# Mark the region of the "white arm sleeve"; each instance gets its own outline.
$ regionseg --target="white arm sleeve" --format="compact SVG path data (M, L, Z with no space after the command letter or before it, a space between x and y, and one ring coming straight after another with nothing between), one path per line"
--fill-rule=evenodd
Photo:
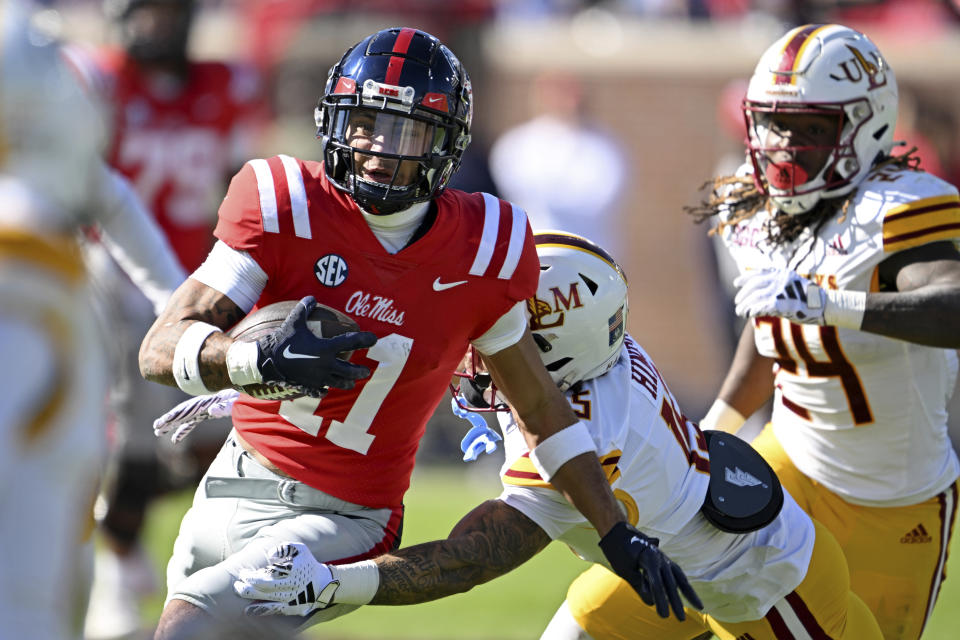
M123 176L103 165L102 174L97 181L98 188L93 197L94 209L103 233L103 243L111 255L152 304L156 314L161 311L172 293L185 280L185 273L173 252L166 238L129 183Z
M522 301L517 303L509 310L485 333L472 341L473 346L481 353L485 355L492 355L504 349L517 343L523 335L527 327L527 320L525 308L526 302Z
M217 241L204 263L190 276L227 296L245 312L249 312L256 303L267 283L267 275L255 260L247 252L234 249L221 241Z

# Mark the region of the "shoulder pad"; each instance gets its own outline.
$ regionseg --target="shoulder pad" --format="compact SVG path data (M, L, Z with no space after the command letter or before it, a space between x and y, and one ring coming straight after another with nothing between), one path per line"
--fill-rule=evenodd
M900 169L890 171L881 170L872 174L859 188L853 204L858 223L879 222L882 228L883 252L891 253L937 241L960 238L960 202L957 189L952 185L926 172Z

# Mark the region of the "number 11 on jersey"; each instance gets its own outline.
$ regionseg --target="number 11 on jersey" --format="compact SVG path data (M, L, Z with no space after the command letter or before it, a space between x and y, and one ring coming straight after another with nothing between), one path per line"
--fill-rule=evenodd
M384 400L396 382L407 361L412 348L413 339L395 333L382 338L367 351L367 357L379 363L343 421L333 420L324 436L337 446L366 454L375 437L368 432ZM306 397L281 402L280 417L314 437L319 433L323 418L314 414L322 399Z

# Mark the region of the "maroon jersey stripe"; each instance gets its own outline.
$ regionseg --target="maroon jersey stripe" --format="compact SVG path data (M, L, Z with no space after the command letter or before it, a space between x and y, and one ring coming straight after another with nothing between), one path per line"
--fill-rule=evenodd
M401 56L394 56L389 60L385 81L389 85L398 85L405 58ZM392 51L399 54L406 54L413 37L415 30L410 28L403 28L397 36Z
M884 238L884 244L888 246L898 242L901 242L924 236L925 235L960 230L960 223L952 223L948 224L933 226L910 232Z
M512 477L524 479L535 480L544 480L538 473L521 471L513 469L508 469L503 475L508 477Z
M923 214L945 210L953 209L958 206L958 200L952 199L946 202L917 208L908 208L899 212L886 215L884 219L884 223L895 220L912 217Z

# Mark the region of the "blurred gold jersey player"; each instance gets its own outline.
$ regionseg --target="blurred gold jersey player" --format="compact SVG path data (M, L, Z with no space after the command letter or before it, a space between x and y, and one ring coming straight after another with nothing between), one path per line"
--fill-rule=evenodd
M874 44L864 35L840 25L809 25L792 30L770 47L758 63L744 102L750 160L735 176L717 179L712 199L695 212L706 218L718 215L718 232L738 267L736 313L750 318L717 401L700 427L735 430L773 395L773 420L754 443L773 466L785 487L804 509L835 534L849 564L852 588L874 612L887 640L917 640L938 596L956 510L959 462L948 438L946 404L955 386L960 331L960 257L954 243L960 235L960 204L954 187L918 169L908 156L890 156L897 111L897 85L892 71ZM625 599L602 594L603 589L629 595L623 586L590 584L571 589L571 606L579 617L612 619L612 603Z
M29 27L29 4L11 0L0 2L0 327L0 361L6 364L0 377L4 398L0 405L0 544L11 551L0 574L0 618L3 637L55 640L77 639L76 617L82 613L85 575L80 544L91 523L91 509L104 451L106 368L76 236L79 227L101 222L108 240L123 245L129 253L121 259L141 267L140 278L159 297L176 282L163 280L179 270L149 243L161 236L131 195L128 185L98 161L103 130L98 111L61 61L59 48Z

